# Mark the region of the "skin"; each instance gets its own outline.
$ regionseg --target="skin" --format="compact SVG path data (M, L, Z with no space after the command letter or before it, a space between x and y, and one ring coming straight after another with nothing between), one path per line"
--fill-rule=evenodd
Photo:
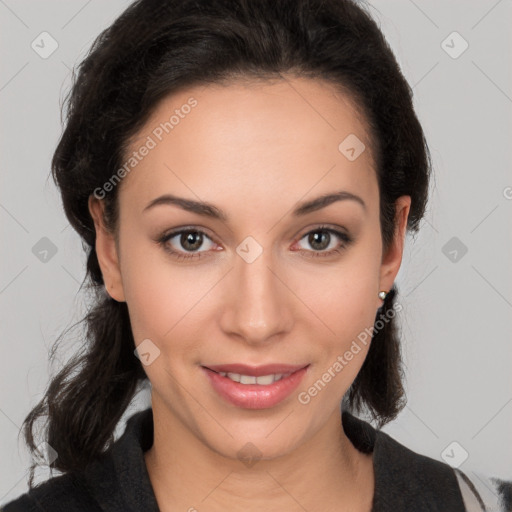
M383 252L379 215L379 190L364 119L349 98L324 82L300 77L272 82L239 82L192 87L163 99L131 144L129 152L137 149L154 129L192 96L199 104L121 181L119 192L119 224L117 233L107 232L102 219L102 201L91 198L89 206L97 231L96 249L108 292L115 300L127 302L136 345L149 338L161 353L145 370L152 385L152 405L155 424L153 445L144 456L160 510L223 511L227 510L370 511L374 489L373 456L360 453L345 435L340 420L340 401L362 366L369 343L305 406L298 401L298 393L308 390L365 329L371 329L380 300L377 292L391 289L401 263L410 197L402 196L396 202L397 221L393 244ZM276 362L311 366L297 391L275 407L261 410L241 409L223 400L211 387L199 365L237 362L255 365ZM189 260L173 259L156 240L164 233L178 227L201 229L207 236L196 246L202 257ZM205 217L166 204L142 211L153 199L165 193L212 203L229 215L226 222ZM340 201L296 219L290 212L300 202L340 190L349 191L364 200L365 208L353 200ZM306 235L323 225L348 233L355 239L347 245L334 234L322 245L312 245ZM337 149L341 141L352 132L367 146L357 159L351 162ZM235 251L248 235L254 238L264 251L250 264ZM262 456L252 467L245 466L236 453L250 441ZM166 243L182 254L195 254L178 236ZM342 245L338 255L314 257Z

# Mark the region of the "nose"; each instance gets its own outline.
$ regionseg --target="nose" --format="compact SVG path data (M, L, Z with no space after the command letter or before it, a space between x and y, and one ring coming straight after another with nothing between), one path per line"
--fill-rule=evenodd
M287 278L286 271L273 260L271 250L264 250L252 261L241 252L242 256L236 255L233 269L226 278L227 280L221 316L221 327L226 334L235 337L250 345L258 345L276 341L280 337L291 330L293 322L293 300L297 300L286 284Z

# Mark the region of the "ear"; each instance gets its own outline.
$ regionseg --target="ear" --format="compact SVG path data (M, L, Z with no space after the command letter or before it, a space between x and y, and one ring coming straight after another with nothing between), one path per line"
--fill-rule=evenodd
M383 255L380 272L380 279L379 290L389 291L392 287L401 264L407 226L407 221L410 209L411 196L399 196L395 203L395 231L393 239L387 251ZM381 299L377 298L377 307L382 305Z
M119 302L125 301L120 268L118 251L114 234L106 228L103 215L104 211L104 201L90 195L88 202L89 211L94 221L96 236L95 249L105 285L106 290L113 299Z

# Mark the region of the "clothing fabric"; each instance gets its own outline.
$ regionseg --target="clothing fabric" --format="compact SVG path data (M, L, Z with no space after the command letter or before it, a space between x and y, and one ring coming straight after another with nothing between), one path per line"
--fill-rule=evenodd
M512 511L512 483L494 479L483 480L476 485L466 474L448 465L412 451L370 424L345 411L342 414L342 425L348 437L357 449L365 453L373 452L375 484L372 512L465 512L499 512ZM104 454L87 466L84 470L55 476L2 507L2 512L160 512L145 463L144 454L153 444L153 414L150 408L134 414L128 419L124 433Z

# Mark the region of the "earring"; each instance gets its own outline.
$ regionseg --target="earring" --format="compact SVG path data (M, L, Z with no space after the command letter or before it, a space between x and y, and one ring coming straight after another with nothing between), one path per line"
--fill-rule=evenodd
M386 297L388 292L384 291L380 291L378 294L378 295L381 300L385 300Z

